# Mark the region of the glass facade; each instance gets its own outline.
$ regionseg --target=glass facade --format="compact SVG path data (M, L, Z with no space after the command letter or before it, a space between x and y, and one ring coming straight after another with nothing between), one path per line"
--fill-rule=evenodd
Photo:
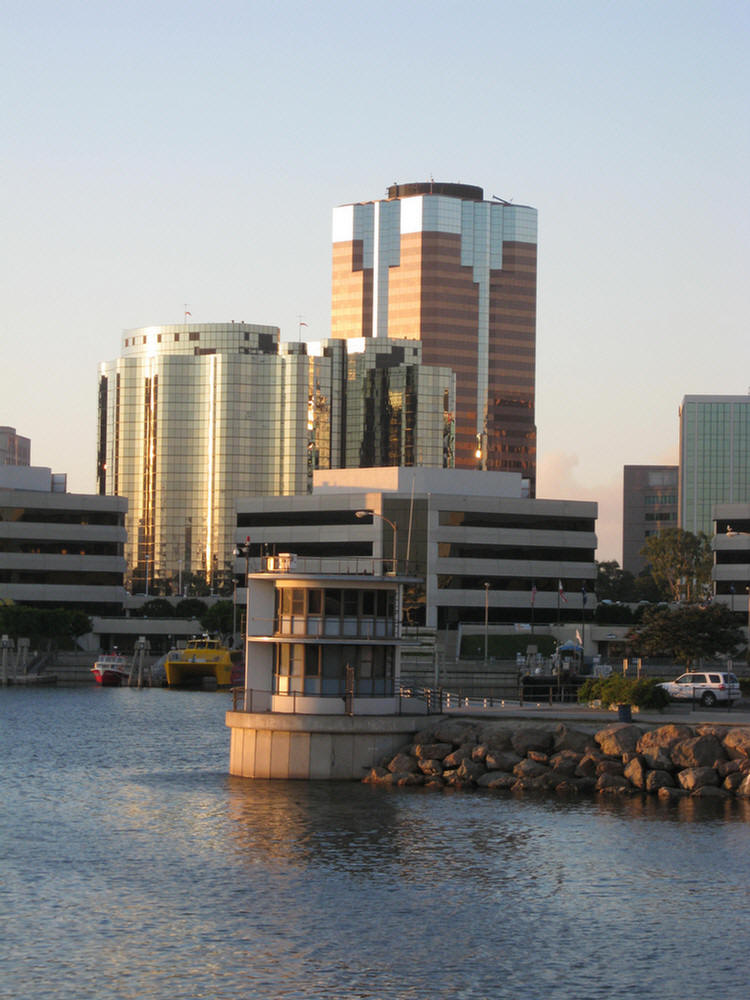
M325 341L318 345L280 342L277 328L238 323L152 327L125 332L121 358L100 367L97 460L98 492L129 498L127 558L131 590L146 594L213 591L231 593L236 499L242 497L288 495L310 492L313 470L363 465L450 465L452 460L453 378L450 370L421 365L420 344L366 344L360 353L350 341Z
M750 396L685 396L680 411L680 480L679 489L680 527L695 533L701 531L710 536L713 532L713 509L716 504L750 502Z

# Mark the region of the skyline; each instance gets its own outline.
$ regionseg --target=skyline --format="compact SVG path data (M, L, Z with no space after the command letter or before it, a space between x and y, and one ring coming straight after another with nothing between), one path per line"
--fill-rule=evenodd
M182 321L186 306L195 323L239 321L280 326L284 340L321 340L330 334L331 216L336 205L381 198L390 183L430 180L468 183L539 212L537 361L538 497L598 500L598 559L621 559L623 465L678 464L678 406L685 395L747 393L745 318L750 254L750 200L744 175L750 144L745 123L750 71L745 61L750 10L732 3L511 3L376 5L366 15L346 4L256 3L131 4L127 9L11 0L2 49L8 87L2 330L3 358L1 423L32 439L32 463L67 473L70 491L94 492L96 459L96 389L98 365L119 356L122 330Z

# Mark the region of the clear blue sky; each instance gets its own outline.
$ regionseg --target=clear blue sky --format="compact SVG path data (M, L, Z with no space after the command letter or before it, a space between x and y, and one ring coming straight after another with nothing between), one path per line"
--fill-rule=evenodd
M539 210L538 370L539 496L598 499L600 558L621 558L622 465L677 461L677 408L685 393L745 393L750 385L748 336L750 250L749 5L741 0L421 2L380 3L205 0L129 2L6 0L0 52L3 85L0 421L32 439L32 462L68 473L71 490L94 490L97 364L118 356L122 329L180 321L187 302L195 322L241 320L280 325L285 339L296 339L300 315L312 340L328 335L331 211L336 204L381 197L392 181L462 181Z

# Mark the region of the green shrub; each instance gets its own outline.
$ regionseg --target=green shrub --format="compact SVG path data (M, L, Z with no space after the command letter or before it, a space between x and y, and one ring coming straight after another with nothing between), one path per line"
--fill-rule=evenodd
M599 700L604 708L608 708L612 705L627 704L644 709L663 709L669 702L669 696L652 678L630 679L618 674L613 674L606 678L590 678L579 688L578 701L584 703Z

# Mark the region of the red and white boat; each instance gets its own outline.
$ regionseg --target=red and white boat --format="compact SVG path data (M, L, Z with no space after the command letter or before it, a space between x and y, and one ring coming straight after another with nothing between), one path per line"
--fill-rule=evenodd
M121 686L123 682L128 682L130 667L126 658L116 651L110 654L104 654L96 661L91 671L97 684L104 686Z

